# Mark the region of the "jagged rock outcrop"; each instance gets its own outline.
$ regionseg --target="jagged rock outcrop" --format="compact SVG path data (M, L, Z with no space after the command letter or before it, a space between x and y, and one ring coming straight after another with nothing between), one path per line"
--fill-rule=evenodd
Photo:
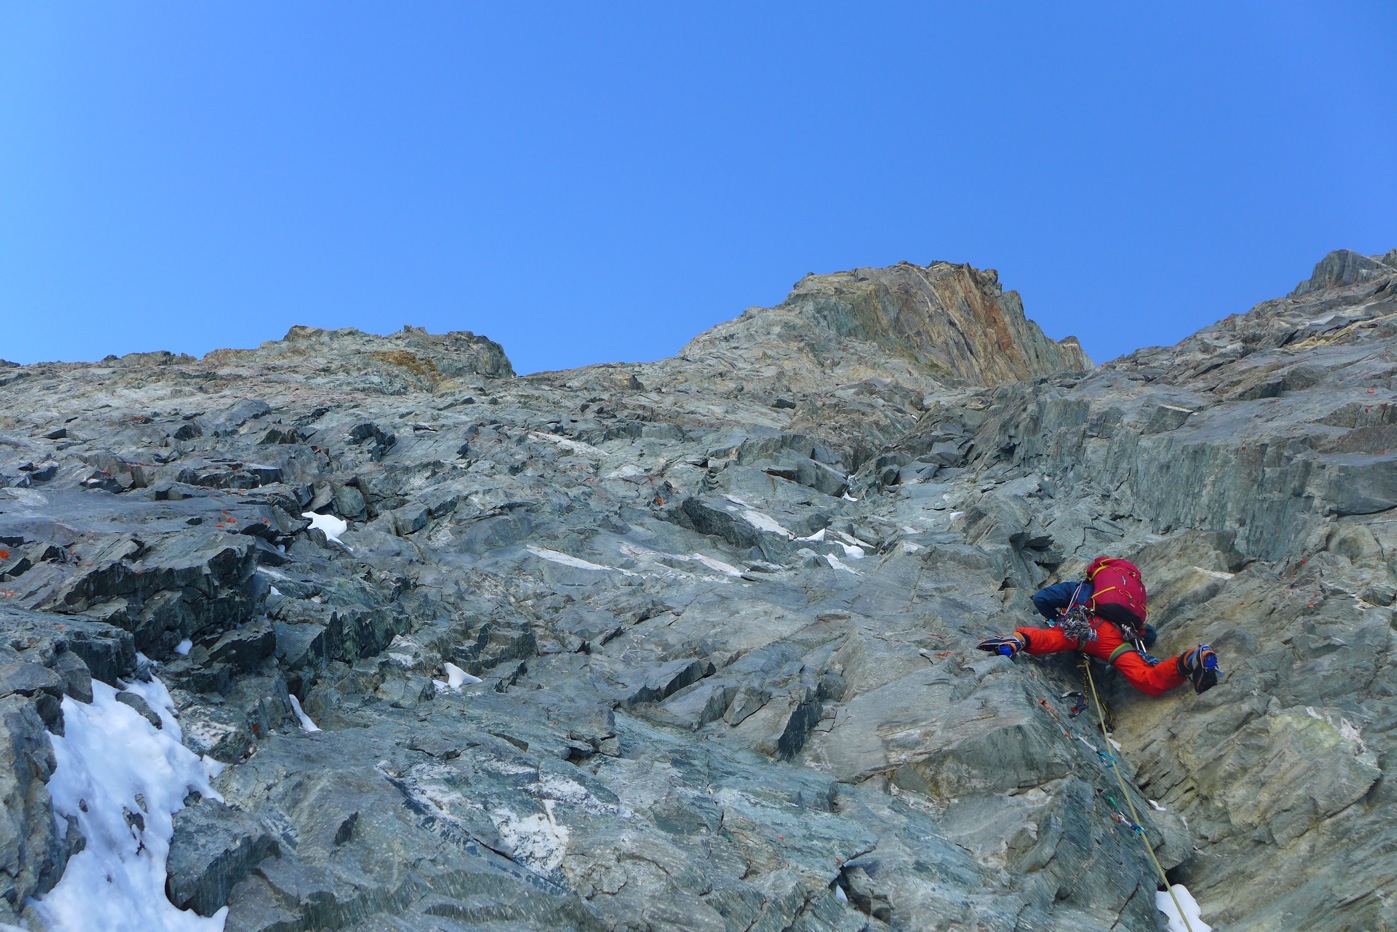
M1389 787L1394 717L1391 647L1397 559L1391 483L1394 287L1387 259L1323 261L1309 287L1190 337L1092 370L1074 341L1046 341L992 274L946 263L808 277L786 302L714 329L668 360L514 378L499 346L472 336L298 329L256 350L7 368L0 377L0 589L15 674L7 725L2 922L55 881L67 856L42 805L44 729L62 728L56 698L142 675L138 649L172 690L188 746L229 764L215 783L224 801L196 800L177 817L168 888L172 901L207 914L228 904L227 929L732 928L1157 929L1154 867L1129 826L1100 733L1055 698L1081 682L1068 660L1005 661L970 649L980 636L1027 622L1031 587L1076 573L1099 551L1128 555L1144 567L1164 651L1210 639L1223 657L1224 683L1204 696L1135 697L1100 670L1143 829L1174 879L1186 880L1217 927L1364 929L1394 924ZM293 696L322 730L302 730ZM315 512L348 522L329 535Z
M1073 336L1054 343L1026 318L1018 292L1004 292L995 270L981 271L960 263L934 262L924 268L907 262L885 269L860 268L849 272L809 276L799 281L786 301L774 308L756 308L695 338L681 352L680 357L719 360L738 369L760 369L762 360L779 359L787 379L797 373L812 382L812 388L830 381L853 382L869 377L915 380L928 377L940 382L991 385L1064 371L1084 371L1092 365Z

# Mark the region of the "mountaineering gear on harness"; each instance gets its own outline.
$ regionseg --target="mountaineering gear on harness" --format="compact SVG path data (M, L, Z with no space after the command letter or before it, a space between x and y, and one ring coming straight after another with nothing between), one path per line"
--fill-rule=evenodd
M1207 644L1201 644L1192 650L1179 656L1176 661L1180 674L1188 677L1192 682L1197 694L1201 694L1217 684L1220 671L1218 667L1216 654Z
M1022 638L1010 635L992 637L982 641L977 645L978 649L994 654L1011 657L1012 658L1017 652L1025 647L1025 642Z
M1083 644L1097 639L1098 634L1090 614L1084 606L1076 605L1059 615L1052 624L1059 628L1066 636Z

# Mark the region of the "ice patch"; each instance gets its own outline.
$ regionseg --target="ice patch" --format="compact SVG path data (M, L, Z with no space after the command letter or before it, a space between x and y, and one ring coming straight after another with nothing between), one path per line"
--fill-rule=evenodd
M1170 888L1173 893L1173 898L1167 891L1157 891L1156 898L1158 910L1166 915L1168 932L1186 932L1190 928L1195 932L1211 932L1212 927L1202 921L1200 907L1185 886L1181 884L1175 884ZM1187 927L1175 906L1174 897L1178 900L1187 919Z
M94 679L92 704L63 699L65 736L50 735L57 766L48 784L60 834L66 834L66 817L74 819L86 840L86 847L70 859L58 884L32 907L44 923L56 930L104 929L113 932L205 932L223 930L227 907L208 918L177 909L165 896L166 866L175 812L183 808L185 798L191 791L222 800L210 785L210 767L180 743L180 731L167 689L157 681L127 684L125 688L143 697L160 718L164 727L157 729L131 707L116 701L117 689Z
M1168 810L1156 801L1150 798L1149 802L1153 809L1157 811L1163 812L1167 812Z
M174 653L181 656L187 656L192 649L193 643L191 639L186 638L179 643L174 649Z
M609 571L620 572L628 576L633 576L638 574L618 567L611 567L597 564L556 551L532 545L526 545L525 550L537 557L559 564L590 571Z
M447 675L447 681L433 681L438 688L457 692L464 684L477 684L484 681L480 678L470 674L451 662L444 662L443 666Z
M287 693L294 712L303 730L307 733L314 733L322 731L303 710L299 701L295 695Z

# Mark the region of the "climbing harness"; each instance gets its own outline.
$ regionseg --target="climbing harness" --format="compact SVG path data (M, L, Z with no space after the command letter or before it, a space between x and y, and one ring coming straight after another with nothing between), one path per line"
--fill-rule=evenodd
M1164 869L1155 854L1154 849L1140 823L1140 818L1127 789L1123 775L1116 759L1104 751L1098 751L1100 761L1115 773L1122 793L1130 810L1130 819L1126 819L1116 808L1113 812L1113 819L1121 824L1129 826L1141 839L1162 880L1179 916L1188 932L1193 932L1192 927L1176 895ZM1084 665L1084 677L1092 698L1096 704L1103 741L1110 747L1110 741L1106 718L1088 665Z

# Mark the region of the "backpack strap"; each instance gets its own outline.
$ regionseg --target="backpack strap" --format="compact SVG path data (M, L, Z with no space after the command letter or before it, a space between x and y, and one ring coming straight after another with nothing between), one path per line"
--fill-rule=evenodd
M1127 641L1120 645L1110 654L1107 662L1112 665L1124 654L1138 649L1131 643Z

